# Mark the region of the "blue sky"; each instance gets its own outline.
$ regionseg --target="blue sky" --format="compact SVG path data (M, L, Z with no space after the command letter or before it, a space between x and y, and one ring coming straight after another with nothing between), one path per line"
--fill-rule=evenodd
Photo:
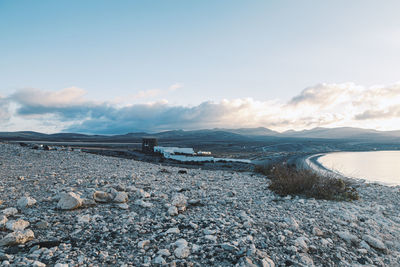
M175 108L196 112L205 106L216 105L222 109L226 103L244 103L252 108L240 112L243 121L235 122L239 126L264 126L279 130L308 128L316 126L340 126L355 125L351 118L344 119L333 110L323 111L326 116L338 117L337 121L312 118L285 117L280 119L291 123L285 126L267 120L264 109L271 106L286 113L304 113L301 109L290 111L286 109L294 98L299 97L308 88L339 88L347 85L342 94L351 95L352 89L362 87L361 91L378 93L376 88L391 88L399 82L400 56L400 2L396 1L311 1L169 1L0 1L0 109L0 130L39 130L47 132L68 130L89 131L91 127L79 127L85 124L104 124L102 117L109 115L111 108L118 113L130 107L162 106L169 111ZM150 130L229 126L226 118L209 119L205 124L187 123L191 118L200 119L192 114L180 122L166 116L166 112L156 115L174 123L161 126L136 127L140 121L134 114L127 114L132 123L117 131ZM362 109L353 107L353 120L366 112L384 114L391 122L376 117L358 122L358 127L388 129L397 115L397 106L383 98L379 105L367 106ZM23 92L30 96L43 96L34 103L21 102ZM249 123L246 115L260 119ZM97 131L113 132L114 126ZM344 99L341 94L331 101ZM98 114L101 106L105 114ZM159 113L148 110L152 115ZM76 111L68 115L72 108ZM72 102L62 101L69 98ZM95 113L90 107L96 107Z

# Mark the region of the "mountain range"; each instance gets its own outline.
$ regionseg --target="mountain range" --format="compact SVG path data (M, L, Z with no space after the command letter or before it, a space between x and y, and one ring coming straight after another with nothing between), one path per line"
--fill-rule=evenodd
M119 135L93 135L74 133L65 133L47 134L30 131L10 132L0 132L0 140L7 140L30 141L34 140L41 141L75 141L98 142L140 142L142 137L151 136L161 139L170 141L177 140L192 140L229 141L249 141L254 140L261 141L265 139L293 138L320 139L326 139L335 140L339 139L368 141L375 142L382 142L391 141L400 142L400 131L380 131L369 129L354 128L350 127L330 128L324 128L320 127L308 130L296 131L291 130L281 133L262 127L256 128L241 128L235 129L219 128L188 131L180 130L174 130L155 133L136 132Z

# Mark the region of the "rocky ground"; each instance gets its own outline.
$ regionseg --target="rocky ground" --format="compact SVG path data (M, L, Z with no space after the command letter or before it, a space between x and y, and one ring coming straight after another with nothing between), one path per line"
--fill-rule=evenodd
M166 264L170 266L385 266L400 266L400 196L399 187L361 184L358 188L361 200L354 202L337 202L300 198L280 197L268 190L268 179L260 175L248 172L214 171L168 167L125 159L101 156L75 151L43 151L7 144L0 144L0 259L3 266L156 266Z

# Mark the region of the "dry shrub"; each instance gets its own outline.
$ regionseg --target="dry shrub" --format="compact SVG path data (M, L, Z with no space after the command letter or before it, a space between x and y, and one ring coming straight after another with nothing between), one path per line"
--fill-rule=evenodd
M318 199L348 201L360 199L356 190L343 180L338 178L322 176L310 170L304 169L299 169L294 166L282 163L269 166L256 166L255 171L271 177L271 183L268 188L280 196L293 195L298 195Z

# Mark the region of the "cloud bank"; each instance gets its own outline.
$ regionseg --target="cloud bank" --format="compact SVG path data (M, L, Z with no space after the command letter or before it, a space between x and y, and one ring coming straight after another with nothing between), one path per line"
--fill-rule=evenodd
M350 83L342 84L320 84L306 88L287 102L275 100L271 101L261 101L250 98L204 102L196 106L170 106L167 101L119 106L111 102L95 102L85 98L86 92L82 89L75 87L50 92L37 89L22 89L7 97L0 97L0 121L4 126L6 121L17 121L22 125L11 125L9 129L32 130L24 128L20 121L29 121L33 125L51 125L61 131L88 133L113 134L140 131L150 132L174 129L196 129L222 127L232 128L245 127L257 127L261 126L280 131L291 129L301 130L316 127L329 127L350 126L385 130L398 129L400 124L400 83L391 85L374 86L368 88ZM175 90L181 88L180 84L170 86L169 90ZM158 92L148 92L143 94L150 94ZM9 106L15 106L14 111Z

